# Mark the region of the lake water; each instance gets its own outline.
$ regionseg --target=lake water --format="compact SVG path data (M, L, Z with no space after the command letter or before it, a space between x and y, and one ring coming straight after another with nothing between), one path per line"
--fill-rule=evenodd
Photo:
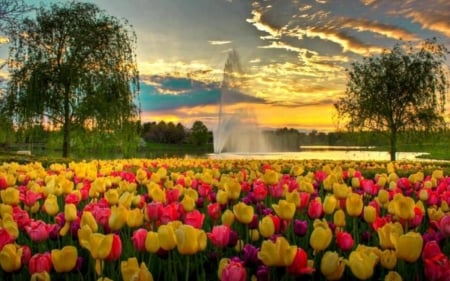
M213 159L281 159L304 160L308 159L323 160L352 160L359 161L363 160L374 161L390 161L390 156L389 152L383 151L369 151L357 150L351 149L353 150L315 150L295 152L265 153L232 153L208 154L207 157ZM408 160L425 161L427 159L415 158L420 155L425 155L428 153L418 152L397 152L396 157L397 160Z

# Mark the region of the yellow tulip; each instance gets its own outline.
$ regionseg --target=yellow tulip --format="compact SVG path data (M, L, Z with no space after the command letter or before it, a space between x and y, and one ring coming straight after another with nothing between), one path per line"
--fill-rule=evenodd
M145 264L145 263L142 262L140 266L138 265L138 261L136 257L132 257L127 260L122 261L120 265L121 271L122 280L125 281L152 281L154 280L152 275Z
M206 234L203 230L197 229L190 225L181 225L175 232L176 237L177 249L180 254L185 255L189 255L196 254L197 252L205 249L207 244L207 238Z
M78 257L77 247L73 246L66 246L61 249L62 250L56 249L51 250L51 258L53 266L56 272L60 273L65 272L69 272L73 270L76 265Z
M223 214L222 214L221 218L222 224L230 226L234 223L235 217L234 213L230 210L228 209L227 208Z
M249 224L253 220L254 212L253 206L245 204L244 202L239 202L233 206L233 212L235 216L238 221L245 224Z
M383 205L389 202L389 192L384 189L380 189L378 193L378 196L377 196L380 203Z
M189 212L195 209L196 205L194 198L193 198L188 195L184 195L183 198L180 203L183 207L183 209L187 212Z
M275 232L275 225L270 215L267 215L263 217L263 218L259 223L258 227L261 234L264 238L268 238L274 234Z
M92 256L95 259L103 260L106 259L111 251L112 246L113 242L113 236L109 234L105 235L100 233L94 233L90 235L89 244L89 249Z
M121 205L117 205L119 206L112 206L111 209L111 213L108 222L109 226L113 231L121 229L125 224L126 224L129 210L123 206Z
M150 195L153 200L154 201L164 203L166 202L166 194L162 188L158 185L154 186L155 187L151 189ZM153 178L153 175L152 176Z
M366 205L368 206L364 206L363 211L363 216L366 223L370 224L374 222L377 216L375 207L374 207L370 205Z
M380 264L385 268L389 270L393 269L397 264L397 256L395 251L386 249L387 250L381 251L380 252L379 256L380 260Z
M339 257L338 253L336 252L326 251L321 260L320 269L322 273L326 278L328 280L340 280L343 274L346 265L343 257Z
M175 233L174 228L168 225L160 225L157 232L158 234L158 238L160 245L161 248L165 250L171 250L175 248L177 244L176 241L176 237Z
M222 272L227 265L229 264L230 260L229 258L221 258L220 262L219 260L218 273L217 271L218 275L218 280L222 279L221 278Z
M280 218L284 220L292 220L292 219L294 216L296 209L296 205L287 201L282 199L278 201L278 204L272 204L272 207L273 209Z
M352 192L352 193L349 194L346 199L346 210L348 215L355 217L360 215L363 209L364 204L361 195Z
M282 236L277 237L275 243L271 240L266 240L262 242L261 248L257 255L260 260L267 266L288 266L292 264L296 255L297 251L297 246L293 245L291 246L287 240Z
M104 197L109 204L110 205L115 205L119 203L119 193L117 189L109 189L104 193Z
M414 200L410 197L406 196L403 196L403 195L399 193L394 196L394 199L389 204L393 204L393 208L394 214L400 218L407 220L414 218L415 214L414 210L415 204Z
M374 272L374 268L378 261L378 257L375 253L366 251L359 251L358 248L356 250L351 252L349 257L348 264L352 273L355 277L359 279L364 280L371 278Z
M6 244L4 246L0 252L0 267L6 272L13 272L20 269L21 265L21 263L22 249L14 244Z
M128 191L124 191L119 198L119 205L123 206L128 209L130 208L134 199L134 194L131 192L127 190ZM126 184L129 190L131 185L132 189L135 189L135 185L131 184Z
M20 233L17 222L16 222L11 214L7 213L5 213L4 215L3 213L3 218L4 219L0 220L0 227L3 227L9 234L9 235L15 239L18 238L18 237Z
M345 212L341 209L337 209L339 210L336 210L333 216L333 222L336 226L337 227L344 227L346 224L346 217Z
M239 198L240 197L241 189L241 185L236 180L230 179L229 179L227 183L224 185L224 189L228 195L228 198L232 200L235 200Z
M313 226L314 228L311 234L309 242L310 245L316 252L321 251L325 249L330 245L332 238L332 232L328 225L327 221L324 218L323 220L315 219Z
M51 216L55 216L59 211L59 206L58 204L56 195L52 194L49 194L45 200L44 203L44 208L46 213Z
M152 253L156 253L160 248L159 237L157 232L149 231L148 230L145 240L145 248L147 252Z
M398 272L394 271L389 271L385 276L384 281L401 281L403 280L401 276Z
M51 279L51 278L50 274L46 271L42 271L42 272L33 273L30 278L30 281L50 281ZM105 279L104 281L106 281Z
M74 221L78 218L77 213L77 209L75 205L76 204L70 203L69 204L65 204L64 209L64 215L66 222L70 222Z
M301 203L300 193L296 190L294 190L291 192L287 191L285 195L287 201L294 204L297 207L299 207Z
M267 185L272 185L278 183L280 176L276 171L269 169L267 169L262 177L263 182Z
M353 177L351 180L351 184L353 188L359 188L360 186L360 179L357 177Z
M85 225L86 225L90 228L92 232L97 232L98 230L98 225L92 213L87 211L83 211L80 222L80 228Z
M323 206L323 210L325 214L330 215L334 212L337 206L337 200L335 196L331 194L327 194L322 205Z
M127 219L126 223L128 227L133 228L137 228L143 225L144 221L144 214L141 208L135 208L133 209L128 211Z
M216 199L219 204L223 205L228 203L228 194L225 190L219 189L221 190L218 190L216 195Z
M0 191L0 196L3 203L9 205L17 205L20 203L20 199L19 197L20 191L17 189L13 187L9 187L4 190Z
M333 193L337 199L344 199L352 192L350 187L343 183L341 184L337 182L332 186L333 192Z
M391 222L386 224L382 227L377 229L378 236L379 240L379 243L382 249L393 249L394 245L393 241L399 236L403 234L403 229L402 225L398 222L393 223Z
M81 225L77 232L78 238L78 239L80 246L84 248L89 250L90 245L90 237L93 232L89 225L85 224L86 225Z
M423 239L420 233L410 231L408 233L401 235L396 239L394 240L394 244L396 252L398 258L406 261L412 263L417 261L421 254L423 246Z

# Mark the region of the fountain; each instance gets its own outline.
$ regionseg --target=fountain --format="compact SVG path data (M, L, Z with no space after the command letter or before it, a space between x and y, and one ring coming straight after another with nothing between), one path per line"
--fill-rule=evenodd
M247 96L241 92L242 87L245 83L245 79L237 52L233 49L229 54L225 64L223 77L220 94L217 127L214 133L214 153L218 154L223 153L265 153L273 151L269 142L264 135L263 131L258 124L255 112L250 108L248 102L240 107L238 101L242 98Z

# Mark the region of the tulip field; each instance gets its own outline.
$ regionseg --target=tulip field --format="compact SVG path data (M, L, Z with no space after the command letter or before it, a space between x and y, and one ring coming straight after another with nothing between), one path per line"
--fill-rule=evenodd
M173 280L406 280L450 281L450 176L447 168L437 164L416 162L370 162L295 160L168 159L139 159L101 160L51 164L6 162L0 164L0 280L112 280L116 281Z

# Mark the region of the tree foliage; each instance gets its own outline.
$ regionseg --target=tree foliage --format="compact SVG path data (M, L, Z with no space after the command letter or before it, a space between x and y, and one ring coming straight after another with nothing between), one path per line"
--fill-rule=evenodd
M209 133L208 129L204 124L203 122L199 121L195 121L192 126L190 133L190 141L192 144L199 145L199 146L207 144L209 139Z
M122 141L126 141L125 135L131 141L138 140L133 135L137 136L136 120L139 116L139 110L134 101L138 93L139 84L135 53L136 36L132 28L127 22L108 15L94 4L88 3L71 2L63 4L54 4L48 9L44 7L39 8L36 18L25 18L10 35L11 43L9 61L10 80L6 100L8 112L13 115L17 124L32 124L46 122L63 131L62 152L64 157L69 156L71 133L74 129L82 127L123 136Z
M443 116L448 86L448 71L445 64L446 48L434 39L425 41L418 47L408 43L398 43L390 51L386 50L381 54L364 58L361 62L354 62L348 73L349 79L347 83L346 95L340 98L335 105L340 120L345 120L348 130L371 130L384 132L389 136L391 160L395 160L397 136L399 132L407 130L427 131L435 129L442 128L445 124Z

